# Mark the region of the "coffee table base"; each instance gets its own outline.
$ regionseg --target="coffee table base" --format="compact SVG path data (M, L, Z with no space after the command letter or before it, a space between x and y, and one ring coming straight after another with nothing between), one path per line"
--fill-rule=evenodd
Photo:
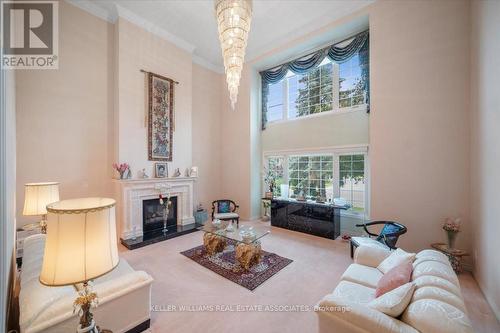
M240 243L236 246L235 255L236 259L245 270L249 270L249 268L255 264L259 263L261 258L261 247L260 242L250 244Z
M226 246L226 242L225 238L222 237L214 234L209 233L205 233L203 237L203 242L206 250L209 255L212 255L219 252L222 252Z

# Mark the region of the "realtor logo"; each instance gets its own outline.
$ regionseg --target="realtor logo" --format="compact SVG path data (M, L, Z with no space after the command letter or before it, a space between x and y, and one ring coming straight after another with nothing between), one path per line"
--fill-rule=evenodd
M13 69L58 69L58 1L2 1L1 11L2 23L2 67Z

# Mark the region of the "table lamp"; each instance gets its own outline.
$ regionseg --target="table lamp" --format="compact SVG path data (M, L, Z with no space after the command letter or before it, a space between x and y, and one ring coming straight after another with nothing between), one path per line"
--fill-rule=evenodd
M46 205L59 201L59 182L43 182L41 183L29 183L25 184L25 200L23 212L23 215L28 216L41 215L42 219L39 223L42 233L46 233Z
M80 316L79 325L77 329L77 333L96 333L111 332L106 330L100 330L93 319L93 315L90 310L92 306L97 305L97 295L93 292L89 282L113 270L118 264L119 260L116 235L115 208L115 200L108 198L82 198L61 201L47 205L47 233L42 268L39 281L46 286L58 286L83 284L78 296L74 302Z

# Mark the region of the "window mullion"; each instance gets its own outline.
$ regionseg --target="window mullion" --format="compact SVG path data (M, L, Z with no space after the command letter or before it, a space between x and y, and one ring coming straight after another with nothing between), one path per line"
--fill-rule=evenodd
M283 118L284 120L288 119L288 90L289 82L288 78L285 77L284 79L283 88Z
M339 72L339 66L336 62L332 62L333 67L332 72L332 109L336 112L339 108L339 94L340 86L339 81L340 77Z

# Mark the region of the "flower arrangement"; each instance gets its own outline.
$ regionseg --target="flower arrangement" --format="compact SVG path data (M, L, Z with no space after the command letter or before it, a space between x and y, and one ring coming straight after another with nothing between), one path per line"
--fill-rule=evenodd
M450 218L446 218L444 223L443 225L443 229L448 232L459 232L461 227L461 219L459 218L454 219Z
M444 223L442 227L446 232L447 234L448 244L448 248L450 249L454 249L455 247L456 235L460 232L461 226L461 219L459 218L454 219L450 218L446 218Z
M130 167L127 163L123 163L118 165L117 163L113 163L112 167L120 174L120 179L124 179L125 173L127 173L127 177L130 172Z

